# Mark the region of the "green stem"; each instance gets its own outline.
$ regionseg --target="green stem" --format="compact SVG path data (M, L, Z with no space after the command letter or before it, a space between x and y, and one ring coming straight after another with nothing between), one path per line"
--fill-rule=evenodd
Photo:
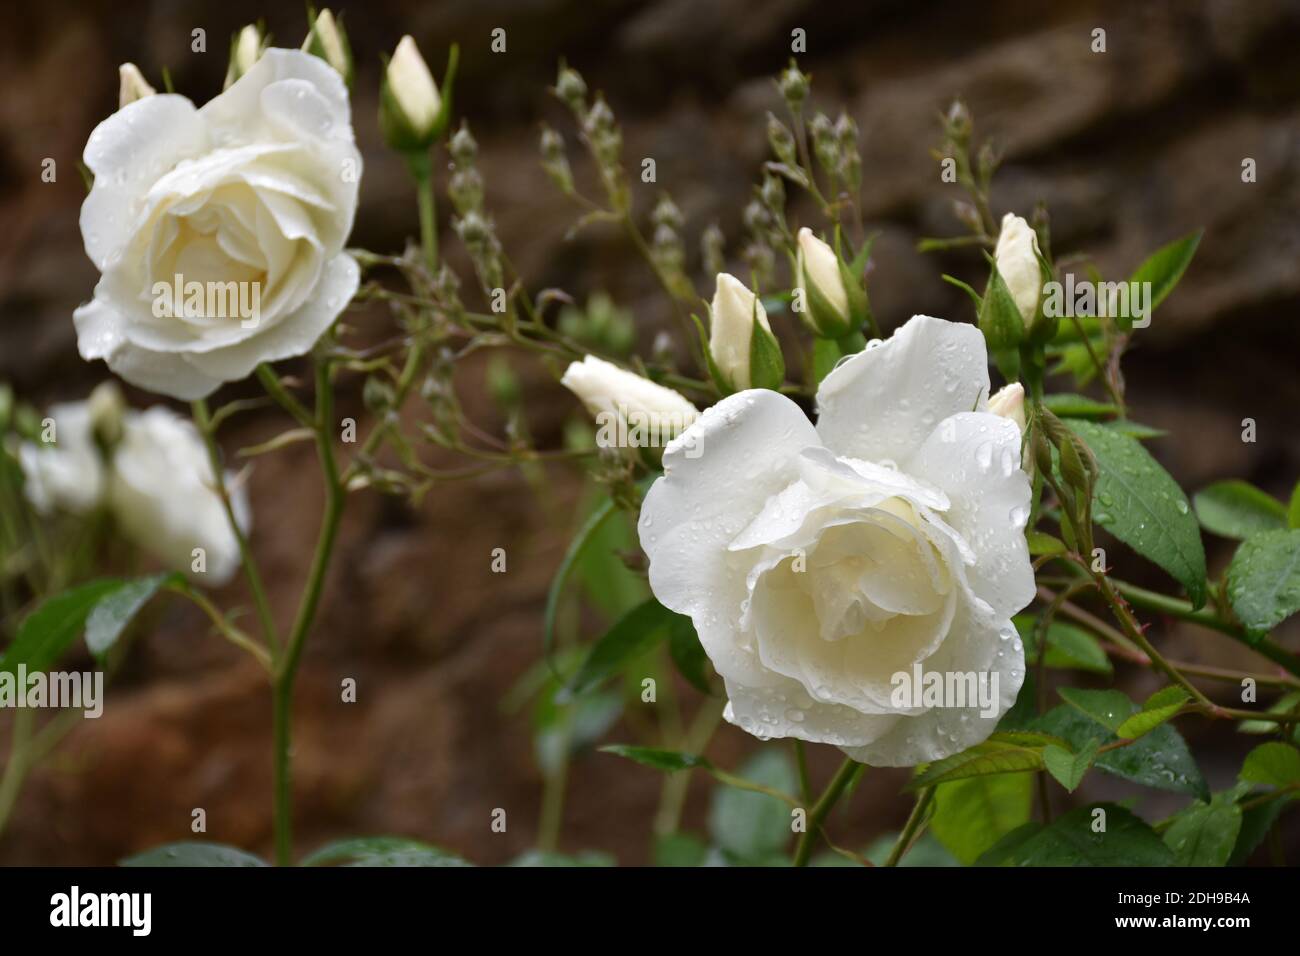
M896 867L913 842L925 818L934 795L934 787L927 787L919 794L905 825L883 865L887 867Z
M431 279L436 274L438 259L437 221L431 159L427 152L408 154L408 164L417 185L417 201L418 205L422 247Z
M274 748L274 809L276 862L279 866L291 863L292 846L291 717L294 683L304 644L319 605L325 577L336 538L344 500L344 496L332 443L333 396L328 362L319 358L316 363L316 402L315 423L317 451L325 480L325 502L315 552L296 616L286 644L284 656L279 660L273 685Z
M2 833L15 803L30 765L27 750L32 735L34 716L34 711L26 708L22 708L17 711L13 722L10 752L4 768L3 777L0 777L0 831Z
M795 867L806 866L819 838L823 821L848 787L866 767L851 759L846 759L809 814L806 830L799 841L793 861Z
M274 656L278 647L278 638L270 605L259 571L246 535L235 515L231 498L226 484L219 449L212 426L212 420L206 400L199 399L191 403L192 413L197 428L205 443L213 475L213 481L238 547L242 566L250 587L265 640Z

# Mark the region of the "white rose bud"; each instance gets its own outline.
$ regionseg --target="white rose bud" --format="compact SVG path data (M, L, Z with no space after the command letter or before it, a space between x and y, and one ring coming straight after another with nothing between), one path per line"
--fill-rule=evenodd
M561 380L562 384L576 395L596 419L602 430L616 426L644 429L651 444L662 445L694 423L700 414L693 404L677 392L594 356L587 356L583 361L571 363ZM607 447L617 442L600 442Z
M1024 388L1019 382L1007 384L990 398L988 404L989 412L1011 420L1015 423L1023 436L1027 426L1024 405Z
M317 15L303 44L302 49L323 59L342 75L350 86L352 78L352 59L345 31L327 7Z
M156 90L147 82L136 65L130 62L122 64L119 68L120 85L119 100L119 109L133 102L156 94Z
M109 380L102 383L94 389L87 400L87 404L91 430L94 436L106 447L112 447L120 440L126 406L120 389L114 381Z
M755 320L767 336L771 336L770 324L764 308L757 296L735 277L726 273L718 273L716 289L711 305L711 323L709 345L709 353L715 368L730 391L739 391L754 387L777 387L781 382L755 381L755 372L751 367L754 326ZM757 377L766 379L771 377L759 372Z
M1026 325L1032 322L1036 312L1042 283L1039 263L1037 255L1039 249L1036 235L1025 219L1008 212L1004 217L995 252L995 260L998 272L1006 285Z
M441 98L433 77L414 40L408 35L401 38L385 70L383 116L390 145L405 150L429 145L436 133L435 128L441 108Z
M258 25L248 24L237 33L232 40L229 63L223 89L227 89L250 70L266 50L268 43L268 39Z
M811 320L814 332L825 337L837 338L849 331L851 327L849 299L844 283L837 254L828 244L814 235L809 228L805 227L798 231L797 282L804 291L804 315Z

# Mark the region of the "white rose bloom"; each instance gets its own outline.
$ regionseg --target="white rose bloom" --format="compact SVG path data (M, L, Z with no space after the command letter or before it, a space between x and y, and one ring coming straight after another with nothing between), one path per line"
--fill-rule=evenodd
M83 158L96 177L79 219L87 253L102 274L92 301L74 312L80 354L87 360L102 358L120 377L143 388L189 401L207 395L223 382L246 378L258 364L305 354L347 305L359 284L359 267L342 251L354 218L362 159L353 141L347 92L341 76L324 61L302 51L270 49L227 90L200 109L180 95L160 94L133 101L101 123L89 137ZM206 292L204 308L196 315L159 306L162 288L175 288L177 278Z
M53 441L44 447L27 441L18 447L18 460L24 475L24 490L27 498L38 513L45 516L59 509L75 514L87 514L101 502L104 488L104 471L99 450L94 439L91 412L87 401L51 405L46 417L54 421Z
M654 435L663 437L664 442L684 430L699 418L699 412L691 402L677 392L589 354L582 362L571 362L560 382L576 395L601 425L621 420L626 426L649 426Z
M759 737L790 737L835 744L856 760L879 765L907 766L944 757L984 740L1015 700L1024 677L1024 656L1010 617L1030 602L1036 589L1023 530L1029 510L1030 484L1020 465L1021 436L1013 422L985 411L989 384L985 346L978 328L917 315L886 341L846 360L823 381L817 394L820 416L815 429L795 403L772 390L748 390L722 400L665 450L664 471L644 500L638 527L653 591L663 605L692 618L705 649L727 686L727 719ZM902 706L894 700L898 674L984 675L991 706Z
M771 331L766 311L754 293L731 274L718 273L715 293L711 305L710 354L716 366L734 390L748 389L751 384L750 351L755 316L764 330Z
M238 568L240 557L238 544L215 488L212 469L203 440L191 423L160 405L125 416L123 437L114 450L108 481L108 503L120 527L128 536L170 568L184 571L201 582L219 585L228 581ZM252 524L245 490L241 488L232 489L232 506L244 531ZM194 548L204 548L206 572L192 574Z
M998 270L1025 322L1030 323L1035 315L1042 284L1041 272L1037 254L1039 248L1035 232L1022 217L1007 213L1004 217L995 250L995 261Z

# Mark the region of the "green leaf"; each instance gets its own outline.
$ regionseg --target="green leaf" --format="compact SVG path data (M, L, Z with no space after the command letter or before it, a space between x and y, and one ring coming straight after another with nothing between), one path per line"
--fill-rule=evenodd
M663 771L672 772L699 768L709 770L713 769L712 765L706 758L681 752L641 746L613 744L600 747L600 751L624 757L646 766Z
M935 810L928 827L943 846L964 865L970 865L1004 835L1027 822L1031 817L1033 794L1033 776L1023 773L973 777L952 781L935 787Z
M1037 556L1053 554L1063 554L1067 550L1065 545L1059 538L1044 532L1032 530L1026 533L1026 537L1029 551L1032 556Z
M330 843L310 854L301 861L302 866L339 865L353 867L466 867L473 865L462 858L435 846L411 839L399 837L361 837L344 839Z
M203 842L177 842L156 847L120 861L119 865L125 867L260 867L268 865L262 859L232 846Z
M1043 396L1043 404L1060 418L1109 418L1119 413L1119 407L1111 403L1098 401L1082 395L1067 393L1054 393Z
M1290 802L1287 798L1276 798L1243 810L1241 824L1236 843L1229 861L1229 865L1236 866L1244 865L1261 843L1277 819Z
M1067 813L1047 827L1032 822L1007 835L977 861L978 866L1168 866L1174 864L1174 856L1157 835L1145 822L1117 804L1106 803L1095 806L1083 806ZM1105 831L1094 831L1097 808L1105 812Z
M574 855L533 849L527 851L508 863L510 867L536 868L609 867L617 866L617 860L609 854L597 851L584 851Z
M995 263L991 263L989 277L979 310L978 325L984 335L990 354L1016 349L1025 334L1025 323L1013 298Z
M689 617L682 615L675 615L669 626L668 643L670 656L679 672L692 686L706 694L712 694L708 672L709 660L696 632L693 622Z
M569 576L590 541L616 510L615 503L612 498L606 500L591 514L570 543L549 587L543 622L543 645L544 655L554 668L555 627L561 596Z
M1287 517L1288 527L1292 529L1300 529L1300 482L1297 482L1290 499L1287 511Z
M1117 419L1102 423L1104 428L1141 440L1161 437L1169 433L1165 430L1125 419Z
M1058 694L1070 705L1098 724L1114 733L1132 714L1136 708L1132 701L1121 692L1113 690L1088 690L1066 687L1058 688Z
M779 343L773 334L762 325L755 313L752 323L750 350L750 387L764 389L779 390L785 379L785 364Z
M1113 665L1098 641L1093 635L1073 625L1054 619L1049 626L1046 636L1046 657L1043 665L1057 669L1076 669L1098 674L1109 675L1113 673ZM1036 644L1037 624L1039 619L1037 615L1016 615L1013 622L1019 631L1025 646L1026 663L1032 665L1037 663L1039 650Z
M709 816L709 830L714 842L725 851L740 861L756 863L767 861L775 853L787 846L792 834L791 808L774 798L765 794L725 787L715 789ZM762 748L738 770L740 776L749 781L777 790L788 792L797 789L797 776L785 751L772 748Z
M913 790L954 780L985 775L1034 771L1042 768L1042 750L1049 743L1058 742L1052 737L1041 733L1011 731L995 733L983 742L961 752L932 763L909 783L908 789Z
M814 382L819 383L832 371L844 354L835 340L818 337L813 339L812 364L812 376Z
M1087 771L1095 761L1100 744L1100 738L1093 738L1076 753L1054 744L1048 745L1043 754L1045 768L1067 791L1072 792L1078 787Z
M1239 775L1242 781L1277 787L1287 787L1300 785L1300 750L1286 743L1274 741L1259 745L1248 754Z
M1243 540L1260 531L1286 528L1286 508L1271 496L1245 481L1231 480L1215 483L1196 493L1192 500L1202 528L1216 535Z
M1163 834L1164 843L1173 851L1177 865L1184 866L1219 867L1227 864L1233 852L1242 824L1242 811L1236 803L1234 790L1214 795L1209 803L1197 802L1173 817Z
M706 843L694 834L683 832L664 834L656 839L654 849L654 865L658 867L696 867L704 865L709 855L709 848Z
M1182 687L1168 686L1157 692L1147 699L1140 710L1122 722L1116 731L1118 736L1125 739L1135 739L1143 736L1179 713L1190 697Z
M1185 742L1171 725L1165 724L1146 735L1122 747L1099 753L1094 765L1100 770L1141 785L1210 800L1209 790ZM1108 733L1102 725L1071 706L1062 705L1037 718L1030 725L1033 729L1060 737L1076 752L1099 734L1103 734L1102 745L1112 744L1120 739L1112 733Z
M1206 561L1197 523L1186 497L1175 481L1135 439L1094 423L1071 419L1067 425L1085 441L1097 460L1099 473L1093 499L1093 520L1121 541L1165 570L1184 586L1195 608L1201 607L1206 601Z
M16 673L18 666L23 663L29 672L45 671L60 657L81 632L87 617L100 600L120 588L124 583L118 579L100 579L71 589L46 600L23 621L14 640L0 659L0 672Z
M1275 530L1253 535L1238 548L1227 571L1227 591L1232 608L1252 638L1259 639L1300 609L1300 530Z
M569 690L575 694L581 694L617 673L625 666L642 655L666 637L675 614L663 606L653 597L630 610L608 631L592 645L577 674L569 684Z
M177 573L165 573L124 582L122 586L102 597L89 614L85 627L85 641L90 652L101 662L116 642L125 628L141 609L161 588L183 582L183 576Z
M1144 261L1130 277L1130 282L1150 282L1152 287L1150 305L1152 313L1158 307L1177 285L1192 259L1202 236L1202 231L1198 231L1171 242L1159 249Z
M1278 722L1261 718L1257 719L1237 722L1237 732L1249 734L1270 734L1278 731L1281 726ZM1265 713L1270 714L1284 714L1291 713L1300 703L1300 691L1293 691L1285 694L1268 707Z

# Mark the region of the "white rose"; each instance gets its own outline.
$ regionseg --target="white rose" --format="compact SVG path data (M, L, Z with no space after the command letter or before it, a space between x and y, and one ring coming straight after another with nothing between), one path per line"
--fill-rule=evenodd
M211 464L202 438L191 423L160 405L125 416L122 439L114 450L108 478L107 500L118 525L131 539L171 569L184 571L198 581L218 585L227 582L237 570L240 559L238 544L215 486ZM242 529L247 530L252 522L245 489L231 488L232 506ZM202 573L193 573L193 551L196 547L204 549L206 570ZM226 475L227 487L231 487L231 475Z
M18 447L18 460L24 475L24 494L39 514L47 515L59 510L81 515L92 511L102 500L105 480L101 454L94 440L91 410L87 401L52 405L45 416L54 422L53 441L44 445L26 442Z
M578 397L602 427L617 426L627 429L641 428L650 439L649 444L664 444L699 419L699 412L691 402L675 391L589 354L583 361L570 363L560 382ZM603 442L607 445L622 442Z
M1035 315L1042 283L1039 261L1037 255L1039 248L1035 232L1024 219L1008 212L1004 217L995 250L995 261L998 270L1026 324L1032 321Z
M1019 465L1021 436L1013 422L984 411L989 384L984 340L976 327L917 315L886 341L845 361L824 380L817 395L820 416L815 429L795 403L773 391L739 392L711 408L664 452L664 473L644 500L638 527L653 591L665 606L692 617L704 648L727 686L727 719L761 738L787 736L837 745L857 761L904 767L944 757L984 740L1016 698L1024 675L1023 649L1010 618L1033 598L1035 585L1023 531L1030 503L1030 483ZM913 675L918 664L923 674L972 675L992 693L989 706L901 706L895 699L898 674Z
M733 390L742 390L751 387L751 343L755 316L763 329L771 331L767 314L761 302L746 286L729 273L718 273L715 294L711 303L710 354L719 371Z
M74 312L80 354L88 360L103 358L120 377L145 389L188 400L208 395L222 382L246 378L258 364L305 354L347 305L359 284L359 267L342 251L355 215L361 160L353 139L346 88L340 75L322 60L305 52L271 49L227 90L199 110L185 97L163 93L131 102L95 128L83 155L96 180L81 210L81 228L88 255L102 274L92 301ZM197 315L159 304L179 280L207 293Z

